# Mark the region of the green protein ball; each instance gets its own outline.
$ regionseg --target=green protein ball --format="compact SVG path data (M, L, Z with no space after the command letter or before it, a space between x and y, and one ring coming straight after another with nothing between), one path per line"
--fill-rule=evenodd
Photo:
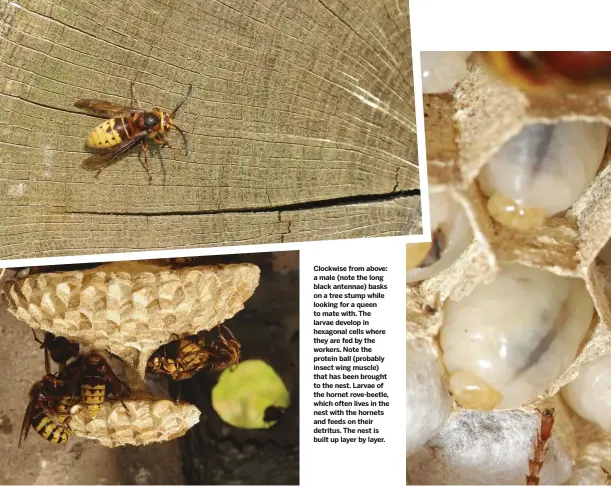
M236 427L250 429L257 429L268 428L274 425L277 421L265 421L266 410L270 407L285 409L290 405L290 398L288 390L282 380L268 364L261 360L246 360L231 368L224 370L212 391L212 406L224 422Z

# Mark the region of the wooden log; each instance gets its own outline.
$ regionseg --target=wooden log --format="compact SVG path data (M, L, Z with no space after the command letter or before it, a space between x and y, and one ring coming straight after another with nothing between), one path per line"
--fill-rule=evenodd
M60 213L57 208L50 208L10 207L0 211L0 219L8 223L0 228L0 258L16 258L121 252L149 249L185 248L201 246L223 246L304 241L331 239L421 234L420 197L402 197L389 202L360 203L351 205L303 210L246 212L193 215L128 215L74 214Z
M324 0L244 2L196 0L173 2L159 0L92 2L67 0L51 3L44 0L0 1L0 194L0 259L155 248L209 246L421 233L408 0L361 0L350 2ZM193 84L192 96L177 115L177 122L187 133L191 153L185 155L179 135L171 131L168 136L173 148L151 149L153 183L150 187L136 149L98 176L80 167L88 152L84 145L87 134L101 121L73 107L78 98L98 98L129 105L131 81L144 108L155 106L170 111Z

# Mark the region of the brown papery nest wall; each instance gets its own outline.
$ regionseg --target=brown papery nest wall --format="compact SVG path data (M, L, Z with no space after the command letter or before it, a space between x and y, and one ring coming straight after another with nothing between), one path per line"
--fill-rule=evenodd
M76 435L98 440L101 444L112 447L129 444L140 445L169 440L182 435L199 420L200 411L192 404L153 396L147 391L144 380L148 359L161 346L181 337L212 329L244 309L244 302L252 296L260 281L260 268L253 264L241 263L179 267L168 266L166 262L117 262L91 268L50 273L42 272L4 282L3 293L9 312L35 330L46 331L102 352L109 352L123 360L125 375L133 396L123 402L105 403L97 417L76 413L70 425Z
M492 281L503 263L517 263L546 270L555 274L583 279L595 305L595 313L590 330L573 363L540 395L524 406L524 410L530 411L551 399L558 404L561 399L558 393L561 387L574 379L582 365L611 351L611 318L608 294L605 289L611 281L611 269L595 258L611 236L611 149L607 150L595 180L579 200L567 211L550 219L537 231L517 232L506 229L491 219L486 210L485 198L477 186L475 179L492 154L527 124L565 120L601 121L611 126L611 105L609 95L600 93L527 95L490 76L480 66L472 66L468 75L451 93L424 96L425 123L430 193L446 191L465 208L476 237L468 249L451 267L432 278L407 289L408 313L407 325L408 339L422 338L438 351L437 337L443 321L443 304L449 300L461 300L480 284ZM570 420L556 430L576 463L570 483L579 480L582 468L611 457L611 434L603 433L600 428L567 411Z

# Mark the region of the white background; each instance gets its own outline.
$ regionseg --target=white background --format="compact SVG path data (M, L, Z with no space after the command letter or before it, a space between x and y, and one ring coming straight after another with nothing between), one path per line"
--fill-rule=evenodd
M109 261L184 256L276 251L300 250L301 272L301 484L305 486L323 484L346 485L405 485L405 264L405 241L423 241L422 237L401 238L400 237L345 241L260 245L211 249L173 250L123 254L50 258L36 261L28 260L0 262L2 267L71 263L90 261ZM312 442L312 303L312 266L317 265L380 265L389 266L386 308L377 315L383 315L387 332L394 334L393 347L386 351L387 369L394 369L386 385L390 391L395 390L392 407L379 423L391 426L393 432L383 445L331 445ZM611 3L603 0L571 2L533 0L504 2L491 0L469 1L410 0L410 8L418 130L418 152L421 163L426 160L425 153L419 61L419 50L611 50ZM425 198L422 202L424 229L428 229L428 204ZM426 169L421 171L421 192L426 197Z
M611 18L611 2L600 0L581 0L577 2L540 0L514 0L510 1L478 0L410 0L410 11L413 53L423 50L452 50L456 51L497 50L611 50L610 22Z

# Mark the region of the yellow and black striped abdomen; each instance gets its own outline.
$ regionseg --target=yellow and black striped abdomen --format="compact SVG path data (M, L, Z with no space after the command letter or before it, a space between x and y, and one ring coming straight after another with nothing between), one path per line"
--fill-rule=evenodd
M183 359L187 358L191 356L193 357L197 355L202 353L203 351L202 347L197 343L192 342L188 342L185 344L180 349L178 358L182 358Z
M56 414L55 415L60 423L63 424L66 422L70 415L70 410L78 401L78 397L72 397L67 395L60 397L56 410Z
M128 139L133 137L131 126L128 120L123 117L117 117L104 122L94 129L89 135L87 139L87 145L93 148L100 149L107 149L115 147L124 140Z
M207 361L208 357L208 353L204 350L198 345L194 343L190 343L190 344L182 348L180 354L179 358L177 360L185 370L197 370Z
M66 442L70 435L70 431L61 425L55 423L48 417L44 414L40 414L32 419L32 425L35 431L43 438L50 442L60 444Z
M81 384L81 402L92 416L96 416L105 400L106 390L106 384Z

